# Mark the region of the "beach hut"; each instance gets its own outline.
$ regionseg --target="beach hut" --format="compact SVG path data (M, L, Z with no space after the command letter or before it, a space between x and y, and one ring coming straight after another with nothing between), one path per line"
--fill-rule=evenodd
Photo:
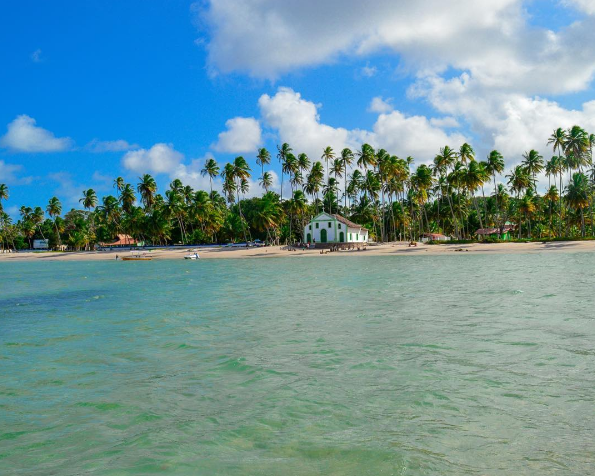
M436 233L424 233L421 238L421 242L425 243L429 241L450 241L450 237L447 236L442 234Z
M508 223L501 228L494 227L478 229L475 233L479 240L487 238L496 239L500 240L507 241L511 239L511 233L517 226Z
M341 243L359 243L363 244L368 242L369 234L366 228L351 221L339 215L322 212L315 216L311 220L304 228L304 242L309 243L323 244L328 243L338 244Z
M116 240L111 242L101 243L100 247L104 248L115 247L119 248L124 247L134 247L141 245L138 241L129 235L125 234L118 234Z

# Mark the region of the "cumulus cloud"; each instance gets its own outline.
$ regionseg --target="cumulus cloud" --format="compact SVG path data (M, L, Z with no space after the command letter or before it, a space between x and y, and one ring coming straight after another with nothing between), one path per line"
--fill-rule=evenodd
M390 104L393 98L384 99L380 96L375 96L372 100L368 108L368 112L385 113L391 112L395 108Z
M22 170L22 165L11 164L7 163L0 159L0 183L12 183L17 181L16 173Z
M407 116L398 111L394 111L389 114L381 114L373 127L374 135L372 141L375 145L402 156L411 156L417 159L418 163L424 162L429 163L437 153L440 147L447 145L458 147L467 140L464 135L456 132L449 134L439 127L434 126L425 116Z
M140 146L137 144L131 144L125 140L101 141L97 139L93 139L92 141L88 143L86 147L89 151L97 153L112 152L116 152L127 151L133 149L138 149Z
M406 0L378 0L371 2L348 0L281 2L274 0L219 0L198 11L208 34L207 50L210 66L224 73L235 71L245 72L254 77L275 78L287 72L304 67L330 63L343 56L365 57L379 51L394 51L401 63L401 67L415 74L441 72L450 67L469 72L478 81L489 86L536 94L567 92L585 88L591 80L595 71L595 18L587 17L556 31L530 26L524 0L428 0L413 2ZM573 4L587 13L595 11L593 0L572 0Z
M384 148L403 157L411 155L423 163L431 160L439 149L446 144L456 147L465 141L465 137L457 132L449 134L424 116L408 116L401 112L379 108L388 112L380 114L371 131L359 129L350 130L321 123L318 111L318 105L301 97L300 93L285 87L280 87L274 96L262 95L259 101L263 122L278 133L280 142L288 142L296 152L305 152L314 160L318 160L324 148L330 145L338 154L343 147L359 148L363 142L367 142L377 148Z
M427 78L417 83L411 90L411 95L425 97L436 110L449 115L464 118L476 135L478 140L477 148L484 153L489 149L495 148L502 152L510 165L519 162L523 153L528 150L535 149L545 153L547 147L547 139L556 127L568 128L577 123L588 130L595 130L595 101L590 101L583 104L582 109L568 109L563 107L556 101L539 97L530 97L517 93L488 91L484 86L474 82L468 74L447 81L439 77Z
M222 132L218 135L218 141L212 145L213 149L220 152L239 153L250 152L255 151L261 143L261 128L259 122L254 118L236 117L226 121L226 131Z
M365 78L370 78L376 75L378 71L376 67L367 65L363 67L362 66L361 72L362 76L367 77Z
M0 138L0 146L11 150L15 152L57 152L71 149L73 145L73 141L68 137L60 138L55 137L53 133L36 125L36 120L27 115L19 115L7 126L7 133Z
M183 154L175 150L172 144L158 143L147 149L140 149L127 152L122 159L123 166L127 169L137 173L168 174L177 168L184 158Z

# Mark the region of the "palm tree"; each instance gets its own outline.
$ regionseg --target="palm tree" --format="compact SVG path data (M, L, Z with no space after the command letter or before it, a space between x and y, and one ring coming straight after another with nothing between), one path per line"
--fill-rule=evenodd
M0 212L2 212L3 208L2 204L2 200L8 200L9 196L9 190L6 184L0 183Z
M280 200L283 201L283 184L284 182L283 167L285 163L287 155L293 151L293 150L288 143L283 143L280 148L278 145L278 152L277 156L282 168L281 171L281 181Z
M590 148L589 136L586 131L579 126L575 125L567 131L564 144L565 153L567 157L571 156L575 160L571 160L572 168L577 169L582 172L582 167L588 164L590 157L587 155Z
M584 209L589 206L589 189L588 178L583 173L579 172L573 174L570 182L566 189L566 194L565 199L568 203L570 207L576 211L580 211L581 219L581 233L584 238L585 234Z
M515 192L517 196L517 200L520 200L520 194L531 186L531 179L529 174L525 167L518 165L513 170L510 175L505 176L509 179L508 183L511 188L511 191ZM519 214L519 239L521 238L522 230L521 218Z
M369 144L365 143L361 147L361 148L356 154L358 158L357 163L358 167L365 169L369 167L376 167L376 157L374 149Z
M131 184L124 184L121 189L120 198L119 200L122 206L122 209L127 213L131 213L133 207L136 200L135 192Z
M123 190L125 183L124 179L121 177L117 177L114 181L114 189L115 187L117 191L120 192Z
M306 183L305 192L314 197L315 197L316 207L316 213L318 213L318 194L323 186L324 174L324 170L321 162L317 161L313 165L311 170L306 178Z
M552 225L552 205L556 203L560 199L558 190L556 185L551 185L548 189L546 193L543 198L548 203L549 219L549 228L551 233Z
M449 169L454 167L457 160L457 153L448 146L445 146L440 149L440 153L435 156L434 161L434 173L439 175L441 181L445 181L447 185L446 195L447 197L453 223L455 230L455 235L460 238L458 223L455 216L450 189L450 180L445 180Z
M333 161L335 159L335 155L333 150L331 146L327 146L323 151L321 158L321 159L325 161L326 165L326 173L327 181L328 183L329 175L329 169L328 165L329 161Z
M79 201L85 209L90 210L96 207L98 202L96 192L92 189L87 189L82 192L83 196Z
M522 164L533 179L532 182L533 190L536 191L537 184L536 175L541 172L544 168L544 163L543 158L537 151L533 149L523 154L523 160Z
M242 193L246 193L248 186L248 180L251 176L250 172L250 168L247 162L242 156L239 156L234 159L233 166L233 176L237 181L236 190ZM237 203L238 207L241 221L242 221L242 230L244 237L244 241L247 242L245 226L244 225L245 220L242 214L240 198L238 192Z
M352 164L354 160L354 155L350 148L344 148L341 152L341 160L343 161L344 181L344 209L347 210L347 181L348 169Z
M264 177L264 167L265 165L269 165L271 161L271 156L269 152L266 148L260 148L256 157L256 160L257 164L261 166L261 177Z
M139 177L140 182L137 187L137 189L141 196L141 200L145 208L145 212L150 212L155 204L155 196L157 189L157 185L153 177L149 174L144 174L140 179Z
M52 197L49 201L48 206L47 204L46 210L49 216L54 219L54 223L58 242L59 247L61 245L61 241L60 234L57 223L57 217L62 213L62 207L61 203L57 197Z
M259 184L265 191L265 193L268 192L272 185L273 181L272 175L271 173L267 171L268 172L264 172L259 182Z
M475 153L472 147L467 143L465 143L460 146L459 150L458 157L464 164L466 164L475 160Z
M213 179L219 175L220 169L215 159L210 157L205 163L203 168L200 173L203 177L208 175L209 176L211 196L213 192Z

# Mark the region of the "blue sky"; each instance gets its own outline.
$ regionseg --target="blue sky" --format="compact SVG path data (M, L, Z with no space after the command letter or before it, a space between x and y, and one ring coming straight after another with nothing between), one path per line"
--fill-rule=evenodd
M130 1L82 2L10 2L3 7L0 25L0 181L9 185L12 195L5 206L14 216L19 205L43 205L56 194L68 208L74 206L83 188L94 187L100 195L112 192L111 181L120 174L134 184L141 172L153 173L164 188L176 175L198 188L206 187L198 172L205 157L211 153L221 164L243 154L253 166L255 182L259 173L253 159L260 144L275 152L277 142L286 141L318 160L323 145L357 148L364 140L400 156L414 155L417 163L429 162L440 146L471 141L480 157L495 147L503 152L510 166L519 161L523 151L535 147L547 156L546 140L552 128L577 123L595 132L592 77L595 66L595 2L588 0L549 1L492 0L455 0L448 9L435 0L425 0L411 7L410 2L381 0L367 7L351 0L256 1L222 0L196 3L174 0L163 2Z

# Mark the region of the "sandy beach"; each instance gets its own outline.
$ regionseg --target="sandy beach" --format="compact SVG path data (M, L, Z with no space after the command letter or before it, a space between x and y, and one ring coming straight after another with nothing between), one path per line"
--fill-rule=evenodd
M563 242L501 243L487 243L429 245L418 243L417 247L409 247L407 243L400 242L377 245L371 245L364 251L343 251L321 254L319 250L297 250L291 251L284 247L279 246L256 248L208 248L192 249L184 247L148 250L146 254L157 260L182 259L185 255L198 251L201 259L246 259L288 257L318 257L323 259L341 256L406 256L458 254L475 253L530 253L553 252L595 252L595 241L569 241ZM116 255L121 257L129 254L129 250L114 250L110 251L51 252L27 252L0 254L0 262L27 261L37 260L48 261L116 260Z

